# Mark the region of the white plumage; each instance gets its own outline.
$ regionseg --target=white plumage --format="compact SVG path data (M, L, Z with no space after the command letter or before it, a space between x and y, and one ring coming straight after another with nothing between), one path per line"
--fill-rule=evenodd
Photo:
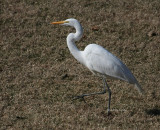
M73 27L76 29L76 33L70 33L67 37L67 44L70 51L75 58L76 59L82 64L86 66L91 72L102 77L104 82L104 91L102 92L88 94L84 94L80 96L76 97L78 98L82 98L85 96L93 95L98 94L104 94L106 91L106 86L108 89L109 95L108 112L109 114L110 108L111 92L108 85L107 84L105 78L110 77L117 79L123 80L131 84L134 84L140 93L143 91L141 87L136 79L131 72L123 62L118 58L105 49L101 46L96 44L90 44L83 50L85 51L81 51L76 47L75 42L81 39L83 32L83 30L81 24L75 19L71 18L64 21L54 22L51 24L60 24Z

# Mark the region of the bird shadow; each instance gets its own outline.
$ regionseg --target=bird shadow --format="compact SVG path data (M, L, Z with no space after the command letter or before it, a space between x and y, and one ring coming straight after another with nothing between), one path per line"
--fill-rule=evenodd
M154 109L149 109L145 110L146 114L154 116L160 116L160 109L158 108L152 108Z

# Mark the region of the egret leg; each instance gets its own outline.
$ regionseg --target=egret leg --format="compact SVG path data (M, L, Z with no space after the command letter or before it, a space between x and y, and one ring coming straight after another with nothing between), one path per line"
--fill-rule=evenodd
M105 79L103 79L106 87L107 87L109 96L108 107L108 111L107 109L108 116L110 113L110 109L111 97L111 91Z
M106 85L107 85L105 81L105 79L103 79L104 85L104 90L101 92L92 93L88 94L84 94L77 96L72 99L76 100L75 99L83 98L83 100L85 96L97 95L101 94L105 94L106 92Z
M105 94L106 92L106 88L107 86L109 96L108 107L108 111L107 109L108 116L110 114L110 110L111 96L111 91L104 77L103 80L104 85L102 86L104 86L104 90L102 92L92 93L88 94L84 94L74 97L74 101L76 99L82 98L83 100L85 96L97 95L101 94Z

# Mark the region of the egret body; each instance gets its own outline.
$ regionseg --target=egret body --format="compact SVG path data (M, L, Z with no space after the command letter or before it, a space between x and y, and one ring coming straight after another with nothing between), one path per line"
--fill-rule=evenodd
M106 78L109 77L122 80L134 85L141 94L143 90L142 89L138 82L131 72L127 67L121 60L111 53L105 49L101 46L96 44L91 44L87 45L83 52L81 51L76 47L75 42L80 40L83 34L83 29L81 25L76 19L71 18L64 21L54 22L51 23L54 24L60 24L62 25L74 27L76 29L76 33L70 33L67 37L67 44L69 49L71 53L74 57L76 59L82 64L88 68L93 74L101 76L103 80L104 86L104 91L102 92L88 94L84 94L76 97L76 99L79 98L83 98L84 96L88 96L98 94L102 94L106 93L106 87L107 89L109 94L108 109L108 113L110 112L111 92L111 91L106 81Z

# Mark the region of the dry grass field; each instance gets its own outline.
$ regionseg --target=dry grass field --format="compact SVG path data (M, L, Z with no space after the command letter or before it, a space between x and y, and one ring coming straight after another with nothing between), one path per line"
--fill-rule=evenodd
M93 1L89 0L76 0L72 1L68 0L4 0L0 2L1 7L0 14L0 24L1 28L0 43L0 130L42 129L82 129L86 130L93 129L97 130L118 129L160 129L160 0L97 0ZM84 33L83 38L75 44L82 50L90 43L96 43L104 47L122 60L130 69L140 83L146 93L142 97L132 85L122 81L107 79L109 85L112 91L111 110L111 115L107 116L108 93L103 95L87 97L83 100L72 100L73 96L79 95L84 93L97 92L103 89L101 79L95 76L86 68L77 62L67 49L66 38L69 33L76 30L71 28L57 25L49 24L54 21L64 20L68 18L75 18L80 21L84 29Z

